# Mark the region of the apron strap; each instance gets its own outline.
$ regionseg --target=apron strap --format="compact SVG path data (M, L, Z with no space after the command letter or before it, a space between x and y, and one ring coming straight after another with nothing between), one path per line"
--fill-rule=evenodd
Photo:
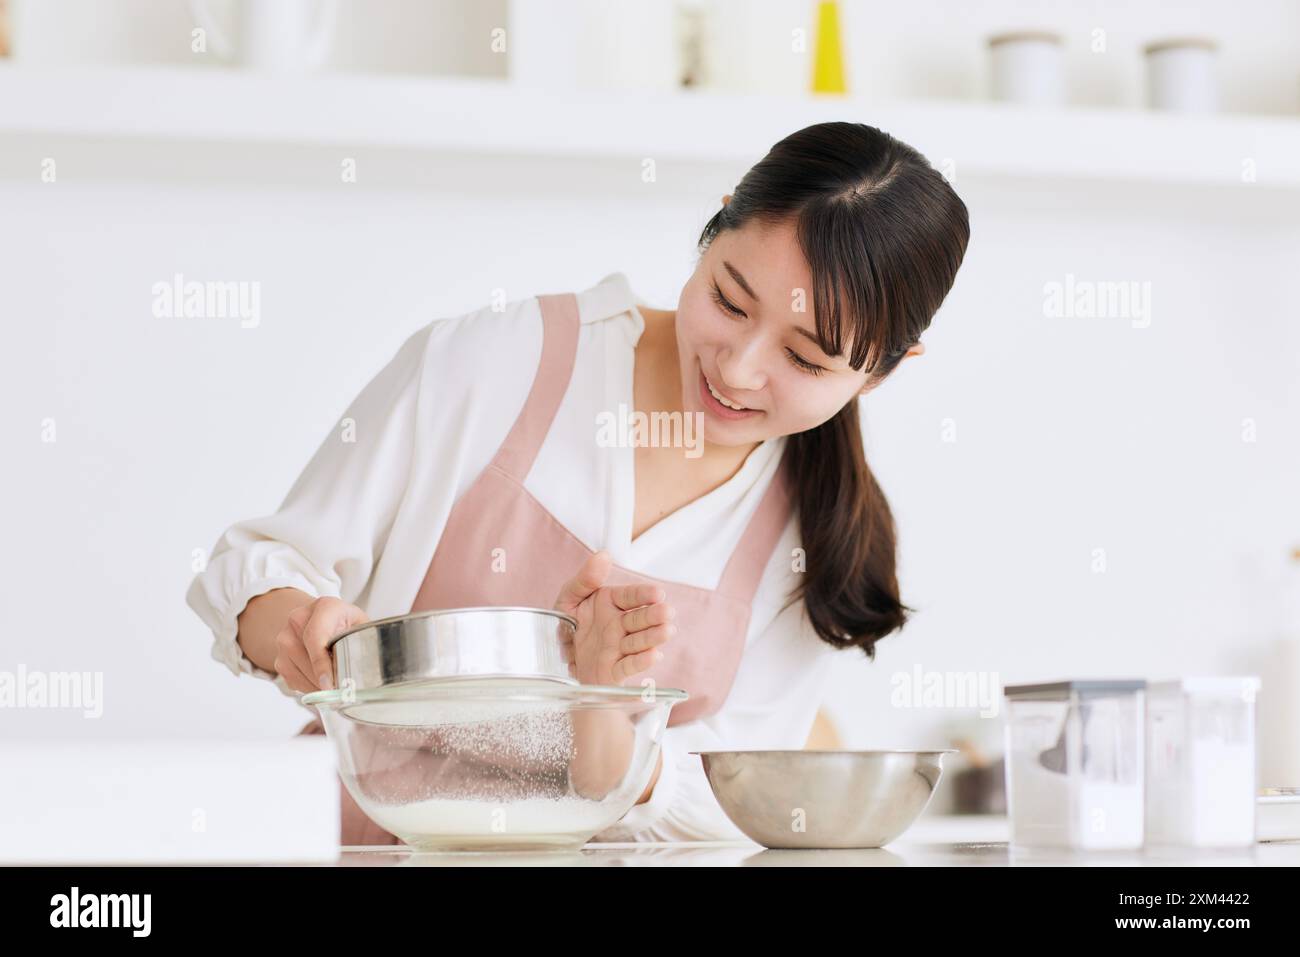
M751 604L761 581L761 577L784 530L791 513L792 501L785 472L787 447L761 500L725 568L717 590Z
M540 361L530 390L520 413L503 443L492 460L493 464L522 484L526 477L544 441L569 384L575 364L580 322L577 296L572 293L538 295L543 324L543 346Z

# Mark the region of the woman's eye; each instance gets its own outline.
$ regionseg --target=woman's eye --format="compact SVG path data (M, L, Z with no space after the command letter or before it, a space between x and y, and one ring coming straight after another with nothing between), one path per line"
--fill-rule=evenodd
M716 304L725 311L733 315L741 317L745 317L745 313L737 307L732 304L721 294L720 290L715 283L712 287L711 293L711 297Z
M711 288L710 295L713 300L721 309L737 317L746 317L746 313L728 301L714 282ZM824 373L825 369L804 359L791 349L787 347L786 352L792 363L801 370L815 375L820 375Z
M809 372L814 375L821 375L825 370L821 367L807 361L788 347L786 351L793 364L804 371Z

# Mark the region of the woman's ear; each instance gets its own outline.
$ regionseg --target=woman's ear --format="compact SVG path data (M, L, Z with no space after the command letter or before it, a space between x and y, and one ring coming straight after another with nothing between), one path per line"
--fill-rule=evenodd
M925 345L919 341L908 349L900 363L904 360L910 357L923 355L925 351ZM871 391L879 384L879 380L869 378L866 385L860 390L859 395L865 395Z
M732 198L730 194L722 196L722 202L724 206L728 204Z

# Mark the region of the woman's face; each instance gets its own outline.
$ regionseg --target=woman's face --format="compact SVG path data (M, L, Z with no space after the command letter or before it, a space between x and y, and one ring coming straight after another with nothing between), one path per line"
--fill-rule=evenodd
M713 240L681 294L675 321L685 413L703 412L705 440L721 445L742 445L808 430L828 420L869 385L866 373L851 368L846 360L850 343L843 343L846 355L828 356L817 344L812 306L812 278L792 225L764 226L751 223L742 230L725 230ZM710 386L732 405L746 407L744 412L733 411L711 394Z

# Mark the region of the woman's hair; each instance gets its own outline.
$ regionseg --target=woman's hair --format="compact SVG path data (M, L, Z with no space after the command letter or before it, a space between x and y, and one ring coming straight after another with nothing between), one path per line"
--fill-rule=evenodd
M701 255L721 231L792 221L812 276L811 298L818 340L826 354L840 353L848 341L850 366L868 372L872 385L885 378L923 334L953 283L970 238L967 208L948 183L918 151L871 126L845 121L808 126L778 142L740 181L729 200L707 223L698 243ZM806 563L803 578L786 605L803 598L812 625L823 640L840 648L858 646L873 659L875 642L903 626L913 609L901 604L896 573L895 529L891 509L865 460L856 394L836 415L817 427L789 436L782 465L794 497Z

